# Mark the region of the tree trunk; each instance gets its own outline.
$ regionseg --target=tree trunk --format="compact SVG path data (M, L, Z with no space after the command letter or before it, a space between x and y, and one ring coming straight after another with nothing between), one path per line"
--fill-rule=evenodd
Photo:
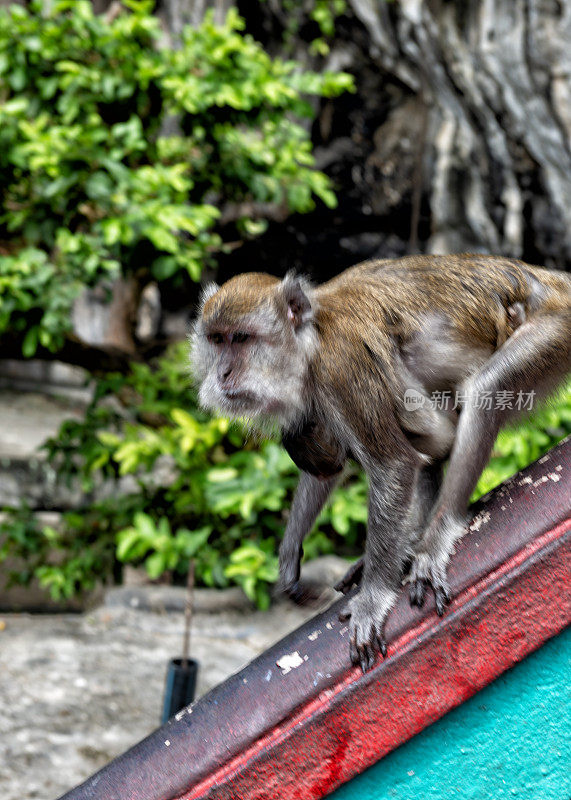
M381 0L349 0L350 8L369 34L369 55L384 73L396 78L427 105L428 115L421 174L430 209L430 234L425 248L431 252L482 250L529 258L556 266L566 265L571 257L571 0L399 0L390 4Z

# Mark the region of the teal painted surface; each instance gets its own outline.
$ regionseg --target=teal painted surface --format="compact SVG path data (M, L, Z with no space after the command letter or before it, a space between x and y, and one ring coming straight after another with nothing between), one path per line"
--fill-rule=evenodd
M571 794L571 629L549 642L461 706L451 712L359 776L330 795L328 800L470 800L570 800Z

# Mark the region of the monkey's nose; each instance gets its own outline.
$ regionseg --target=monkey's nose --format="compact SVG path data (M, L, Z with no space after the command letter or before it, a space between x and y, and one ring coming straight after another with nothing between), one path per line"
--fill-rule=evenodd
M230 377L232 373L232 366L227 364L220 364L218 368L218 378L221 384L226 383Z

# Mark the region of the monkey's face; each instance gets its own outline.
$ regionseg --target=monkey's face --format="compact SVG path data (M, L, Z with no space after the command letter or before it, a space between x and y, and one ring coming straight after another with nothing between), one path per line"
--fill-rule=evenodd
M219 288L213 284L203 295L201 315L197 321L192 339L192 360L195 375L200 384L199 397L202 406L235 417L275 419L282 424L289 424L303 412L303 388L309 360L314 351L315 332L313 328L310 302L298 278L287 278L280 282L271 276L252 273L238 276Z

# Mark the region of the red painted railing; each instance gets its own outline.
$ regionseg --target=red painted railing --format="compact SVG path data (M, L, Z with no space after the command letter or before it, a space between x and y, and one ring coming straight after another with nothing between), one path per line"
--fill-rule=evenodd
M453 599L444 617L437 618L431 598L421 610L410 608L404 590L387 624L388 655L365 674L350 665L346 626L337 619L341 601L280 641L247 666L67 795L64 800L200 800L309 800L322 797L465 700L571 622L571 441L566 441L475 505L469 532L458 545L449 570ZM289 671L276 663L289 654L294 665Z

